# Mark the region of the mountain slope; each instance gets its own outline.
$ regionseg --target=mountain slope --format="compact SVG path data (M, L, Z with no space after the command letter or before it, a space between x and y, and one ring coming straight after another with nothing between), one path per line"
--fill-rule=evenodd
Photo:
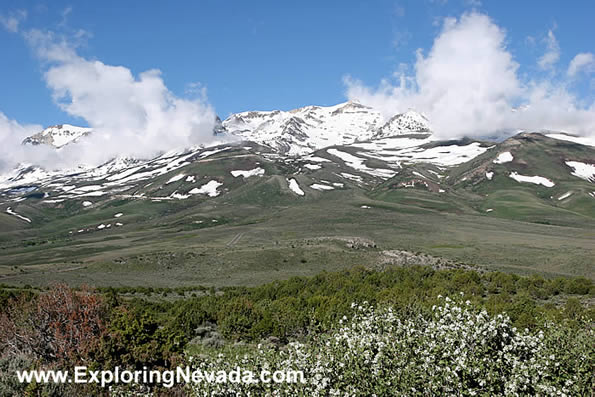
M437 141L427 134L408 134L326 147L301 156L287 156L270 147L253 142L240 141L214 147L173 151L149 160L115 159L97 168L83 167L51 172L30 165L0 180L0 282L42 284L51 270L55 278L75 283L90 282L99 285L144 284L153 281L160 285L253 283L264 278L300 275L359 264L381 265L395 250L426 253L453 261L518 272L541 272L551 275L592 275L595 188L583 169L567 165L593 164L594 148L535 134L522 134L500 143L469 140ZM552 187L511 178L512 173L528 177L540 177L554 182Z
M36 205L61 207L66 203L90 206L116 199L162 201L195 201L230 194L246 180L257 177L276 181L263 187L277 186L291 197L307 200L336 191L363 189L378 198L378 193L390 201L399 200L406 191L414 191L419 203L450 202L435 208L466 208L496 216L518 217L530 221L564 222L562 210L572 212L569 216L593 216L594 149L571 136L549 132L542 134L522 133L501 143L467 140L437 141L431 133L427 117L412 110L394 116L387 120L376 110L352 101L329 107L309 106L291 111L247 112L235 114L216 125L215 135L227 134L243 140L211 148L197 147L166 153L153 159L144 160L119 158L97 167L79 166L72 169L49 171L33 165L24 165L0 177L0 202L18 209L18 202L38 200ZM90 133L89 129L62 125L49 128L27 139L25 143L50 145L61 147ZM537 201L545 207L526 217L510 203L499 205L492 199L499 194L508 199L518 193L521 200ZM544 211L560 213L553 218L544 217ZM25 215L34 224L39 221L33 214ZM423 192L438 196L426 199ZM233 163L242 164L234 169Z
M521 133L495 146L482 155L451 170L447 179L450 186L458 191L483 197L479 208L492 216L500 216L532 222L563 224L571 222L574 218L586 216L590 218L595 217L595 186L589 177L595 170L595 148L589 146L551 138L540 133ZM575 167L579 167L582 172L577 176Z

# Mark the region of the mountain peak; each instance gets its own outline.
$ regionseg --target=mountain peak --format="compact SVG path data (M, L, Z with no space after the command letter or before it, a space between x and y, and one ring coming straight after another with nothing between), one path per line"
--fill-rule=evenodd
M396 135L411 134L427 134L431 133L429 122L426 116L412 109L410 109L405 112L397 114L389 119L378 131L375 138L382 138Z
M223 125L228 132L241 138L271 147L284 154L293 155L302 155L325 147L348 144L358 141L364 141L379 137L389 137L395 135L423 133L427 135L430 131L429 124L425 116L412 110L396 115L387 122L379 111L363 104L356 100L350 100L333 106L307 106L287 111L282 111L246 112L232 115L227 119L223 121Z
M67 124L60 124L58 125L51 126L38 133L26 138L22 143L25 145L35 145L44 144L52 146L56 148L60 148L70 143L76 142L80 138L88 135L92 132L92 128L79 127Z

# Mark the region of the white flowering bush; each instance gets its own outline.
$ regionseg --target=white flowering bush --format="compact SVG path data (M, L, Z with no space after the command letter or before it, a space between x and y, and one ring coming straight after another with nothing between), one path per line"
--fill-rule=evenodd
M196 396L229 395L301 395L308 396L461 395L508 396L531 395L580 395L589 391L593 384L593 331L590 327L572 335L558 331L554 324L534 333L514 328L508 316L501 314L492 317L485 311L474 310L469 301L453 300L441 297L441 305L433 307L431 318L418 317L404 320L397 317L390 307L377 310L369 304L353 305L355 313L351 318L344 317L336 328L326 333L311 335L306 343L293 342L281 349L263 346L237 354L232 353L194 356L189 359L192 366L203 371L229 371L238 367L258 373L262 370L301 370L304 374L305 383L201 383L189 385L190 392ZM558 352L556 345L564 337L572 352Z

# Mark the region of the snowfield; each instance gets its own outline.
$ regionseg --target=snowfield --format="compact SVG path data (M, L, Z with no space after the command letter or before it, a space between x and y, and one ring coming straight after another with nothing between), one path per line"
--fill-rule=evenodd
M339 158L344 161L346 165L354 169L368 174L374 176L387 179L392 177L397 174L394 170L370 168L363 163L367 160L336 149L328 149L327 152L328 153Z
M190 197L190 195L186 195L175 192L170 195L171 199L172 198L180 200L186 199Z
M546 134L546 136L555 139L573 142L576 143L589 146L595 146L595 138L593 137L582 137L564 134L557 134L551 133L553 134Z
M251 177L254 176L262 176L265 174L265 170L259 167L258 167L251 170L237 170L231 171L231 173L234 178L237 177L241 176L245 178Z
M503 164L509 162L511 162L514 158L510 152L502 152L504 153L500 153L494 161L493 159L493 163L498 164Z
M421 146L430 142L429 139L394 138L386 141L396 146L381 145L382 141L377 141L370 143L353 145L364 148L369 151L357 153L364 156L381 160L392 164L426 162L437 165L444 166L454 166L468 161L482 154L489 148L483 147L477 142L465 145L458 145L438 146L427 148ZM403 139L407 147L399 147Z
M348 173L340 173L340 177L341 175L342 177L359 183L363 183L363 178L360 176L355 175Z
M305 164L304 167L311 170L317 170L322 168L323 167L317 164Z
M572 175L578 177L587 181L595 183L595 164L589 164L576 161L567 161L566 164L573 169Z
M184 178L186 175L182 173L183 174L179 174L172 177L165 183L166 185L180 180Z
M559 197L558 200L559 201L563 200L567 198L573 194L573 192L568 192L564 194Z
M288 185L291 190L296 194L300 196L304 196L305 194L303 190L302 190L297 182L294 178L290 178L292 179L287 179Z
M311 187L310 188L321 191L334 190L334 187L322 184L313 184L309 186Z
M220 186L224 185L216 180L212 180L207 183L203 185L199 188L195 188L189 191L188 194L204 194L209 196L210 197L215 197L219 195L221 193L217 190Z
M521 175L516 172L512 172L509 176L511 178L517 181L522 183L524 182L543 185L543 186L547 187L551 187L556 186L554 182L546 178L539 176L527 176Z

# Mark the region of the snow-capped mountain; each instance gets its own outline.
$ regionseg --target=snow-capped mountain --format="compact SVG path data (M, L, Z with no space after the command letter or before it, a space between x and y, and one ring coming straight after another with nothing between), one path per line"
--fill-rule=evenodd
M213 135L231 135L241 138L245 145L262 146L269 157L281 161L293 162L318 150L340 146L360 144L364 147L353 146L353 150L363 151L363 157L355 162L365 162L365 157L383 162L383 156L394 156L400 153L399 162L408 160L412 156L406 153L386 152L387 148L393 150L417 147L432 141L427 120L424 116L411 110L386 120L379 111L352 101L328 107L309 106L289 111L253 111L234 114L222 122L218 117ZM109 180L101 191L120 189L112 179L122 171L126 177L125 181L142 181L156 177L162 172L172 172L171 165L163 164L155 159L124 159L116 158L99 167L82 164L66 169L50 170L31 164L21 164L16 168L0 176L0 189L14 190L20 186L46 186L59 200L75 196L64 197L53 183L56 179L64 178L70 181L66 186L73 186L93 180ZM64 124L50 127L23 140L24 145L49 145L58 149L70 144L76 144L79 139L91 133L91 129ZM176 164L174 153L185 159L189 153L197 154L202 148L182 148L178 151L163 154L169 163ZM98 195L100 191L88 192L84 190L79 194ZM384 170L383 177L395 173ZM398 167L397 161L388 168Z
M217 120L213 135L232 135L241 139L225 139L217 146L184 148L173 150L151 159L115 158L100 166L80 165L67 169L47 170L31 164L21 164L13 170L0 176L0 201L13 204L32 197L45 205L57 205L66 200L102 201L113 198L158 201L191 199L195 192L202 192L200 182L211 183L209 189L217 184L224 191L237 185L237 177L267 176L280 175L289 181L299 177L308 178L314 190L329 190L351 184L359 186L377 186L394 179L397 186L411 187L417 183L442 193L455 182L444 182L448 170L467 164L489 180L500 177L493 164L501 164L489 157L479 169L475 160L483 158L498 143L469 140L438 141L432 134L428 119L423 115L412 110L385 119L378 110L350 101L330 107L309 106L289 111L253 111L234 114L225 120ZM58 148L71 144L92 131L88 128L60 125L47 129L26 139L23 144L46 144ZM568 167L574 167L572 176L589 182L593 181L591 156L573 154L563 155ZM561 140L574 140L571 136L556 134L528 135L528 140L550 139L546 146ZM460 177L456 175L453 181L476 181L475 173ZM526 169L510 169L510 175L531 176ZM215 162L230 167L228 171L213 173ZM532 175L551 177L540 168ZM501 152L510 152L506 146Z
M386 120L379 111L354 101L349 101L333 106L326 107L318 106L308 106L288 111L250 111L233 114L223 121L218 118L213 132L214 135L230 134L239 137L243 140L250 141L267 146L281 154L291 156L304 155L326 147L409 134L427 134L431 133L427 117L412 110L394 116ZM91 133L91 129L64 124L50 127L25 139L22 144L44 144L59 148L71 143L75 143L82 137Z
M241 137L245 140L256 142L270 147L283 154L293 156L306 154L325 147L348 144L358 141L365 141L375 138L382 138L406 134L430 132L428 121L423 115L411 110L405 113L397 115L386 121L379 111L352 101L328 107L309 106L289 111L253 111L234 114L221 123L228 133Z
M377 132L374 136L374 138L384 138L398 135L416 133L422 133L426 134L431 132L428 119L424 115L412 110L408 110L407 112L395 115L386 122Z
M79 127L67 124L62 124L49 127L38 133L26 138L23 142L23 144L28 144L35 145L44 144L60 148L70 143L76 142L78 139L91 133L92 130L89 128Z

